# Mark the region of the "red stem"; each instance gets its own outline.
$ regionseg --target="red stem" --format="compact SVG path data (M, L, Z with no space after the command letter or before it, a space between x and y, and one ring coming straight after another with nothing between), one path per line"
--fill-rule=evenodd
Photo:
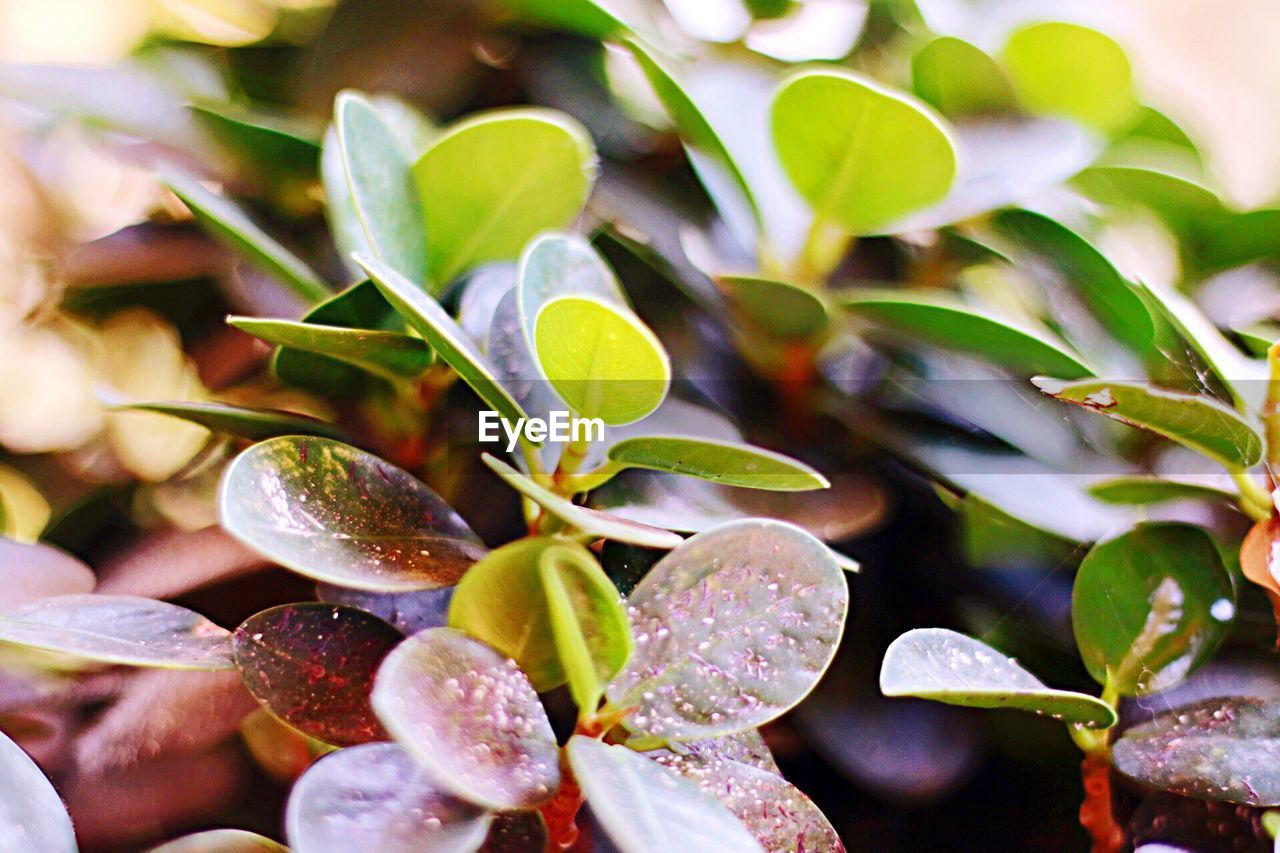
M1105 756L1098 754L1087 754L1082 762L1081 773L1085 796L1079 814L1081 826L1088 831L1092 839L1092 853L1119 853L1124 841L1124 832L1116 822L1113 814L1110 778L1110 766Z

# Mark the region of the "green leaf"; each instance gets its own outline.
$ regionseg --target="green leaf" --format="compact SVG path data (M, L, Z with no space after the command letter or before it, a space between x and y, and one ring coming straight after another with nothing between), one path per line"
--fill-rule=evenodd
M609 702L617 708L637 708L625 724L642 738L688 740L728 734L769 722L799 702L812 689L834 657L849 604L845 576L824 544L801 529L781 522L755 519L726 523L692 537L659 561L637 585L628 600L637 647L624 672L608 687Z
M1233 329L1249 353L1256 357L1265 358L1271 346L1280 339L1280 324L1270 321L1260 321L1241 328Z
M257 113L230 105L208 104L194 104L188 108L195 118L234 158L238 165L269 183L277 183L282 177L304 180L315 177L321 151L315 129L306 123L287 117Z
M1022 102L1032 112L1068 117L1105 132L1116 130L1134 116L1137 107L1132 88L1132 69L1123 49L1111 38L1093 29L1070 23L1047 22L1032 24L1012 32L1002 52L1004 64Z
M1017 373L1032 375L1045 372L1044 365L1055 365L1056 369L1047 372L1074 378L1093 376L1092 370L1064 344L1041 332L984 313L947 296L892 290L861 289L842 294L842 304L849 311L893 332L916 338L933 345L978 356Z
M597 298L566 296L552 299L541 308L535 320L534 349L540 368L552 386L574 413L589 418L599 418L609 425L618 426L641 420L656 409L666 396L671 378L670 364L665 350L652 332L628 311L620 310Z
M483 454L482 460L510 486L560 520L593 538L606 539L648 547L670 549L685 541L677 534L578 505L546 489L510 466L488 454Z
M715 129L692 98L657 54L635 39L626 39L625 45L639 65L658 99L679 131L692 166L731 229L747 237L758 232L761 220L756 201L749 185ZM744 245L750 246L753 240L745 240Z
M1116 713L1106 702L1086 694L1049 688L1013 659L975 639L946 629L916 629L899 636L886 651L880 674L880 688L884 695L894 697L910 696L968 707L1017 709L1051 717L1067 723L1107 729L1117 721Z
M565 541L543 536L533 536L516 540L492 551L473 566L459 581L449 607L447 626L461 630L514 660L538 692L546 692L565 683L566 675L554 637L551 615L539 569L544 552Z
M504 419L514 425L526 416L520 406L495 377L493 368L457 324L434 299L395 270L370 258L357 255L356 260L368 273L387 300L424 339L443 361L453 368L481 399Z
M500 0L501 4L523 20L565 30L595 40L603 41L628 32L630 28L616 7L625 5L625 0L552 0Z
M286 835L295 853L340 853L352 850L428 850L440 853L471 853L480 847L491 824L490 812L452 796L424 774L407 752L393 743L372 743L332 752L315 762L295 783L289 795L285 818Z
M330 125L325 132L320 163L320 172L325 201L324 213L329 226L334 246L345 270L352 276L360 275L359 267L350 258L355 253L371 254L371 249L353 199L340 146L336 127Z
M404 638L401 632L377 617L353 607L309 602L276 606L253 615L236 628L232 640L232 652L245 685L258 702L298 730L324 742L342 746L386 739L386 734L368 702L374 675L383 658Z
M179 606L141 597L119 595L81 594L45 598L0 616L0 641L67 654L90 661L146 667L211 670L233 668L228 632L196 613Z
M565 748L569 764L592 812L615 847L623 853L648 853L659 850L697 850L701 853L744 853L764 850L741 822L720 802L695 784L624 746L608 745L581 735L574 735Z
M200 223L211 235L245 257L251 262L277 278L304 299L314 303L331 295L330 286L302 261L262 230L235 204L205 188L192 176L173 169L163 169L161 175L166 185L189 207Z
M1091 484L1088 488L1089 493L1100 499L1110 503L1136 505L1147 505L1179 500L1205 500L1224 501L1234 503L1238 496L1235 492L1202 484L1175 480L1154 476L1133 475L1112 478Z
M626 610L620 594L591 554L578 546L554 545L541 553L538 569L548 609L553 637L571 694L581 713L594 712L598 706L606 685L620 672L635 647Z
M1092 380L1073 382L1037 377L1032 380L1043 392L1053 397L1133 426L1156 432L1213 460L1233 471L1243 470L1257 463L1262 455L1262 438L1247 421L1230 408L1207 397L1172 392L1138 382Z
M338 426L312 417L287 411L245 407L219 403L144 401L115 406L112 410L134 410L158 413L190 421L211 429L254 441L258 441L284 435L311 435L341 440L346 436Z
M163 844L150 850L149 853L288 853L288 849L269 838L245 830L235 829L216 829L194 833Z
M428 259L433 291L447 287L456 277L483 262L517 258L528 240L542 231L564 228L580 213L595 179L597 163L593 142L585 129L569 116L550 110L530 108L493 111L467 119L443 133L412 168L425 214Z
M9 737L0 732L0 822L5 828L5 844L14 850L45 851L52 853L73 853L78 849L70 817L58 794L39 766Z
M1210 698L1168 710L1127 730L1111 749L1114 766L1122 774L1142 784L1186 797L1254 806L1280 806L1280 703L1264 698L1235 696L1223 698Z
M535 342L535 325L538 314L547 303L560 296L595 297L623 309L629 309L628 301L612 270L586 239L575 234L563 233L542 234L529 242L520 258L515 297L520 323L531 352Z
M827 328L830 320L828 307L820 295L811 289L779 280L743 275L721 275L718 280L734 308L761 329L779 338L804 340L817 336Z
M415 477L371 454L329 439L286 436L259 443L240 454L225 470L218 497L219 518L226 532L280 565L315 580L353 588L389 592L425 589L451 585L486 551L457 513Z
M441 788L467 802L497 810L533 808L553 798L560 783L559 747L538 695L516 664L484 644L451 627L425 630L404 641L387 657L377 675L372 702L384 725Z
M346 89L338 94L334 107L338 141L351 198L360 221L372 256L424 287L428 280L427 239L419 193L403 145L373 103L356 92ZM438 294L444 288L437 282L433 292Z
M1080 234L1041 214L1025 210L1008 210L996 214L991 221L996 230L1017 243L1027 253L1042 260L1058 271L1066 282L1077 290L1108 331L1138 354L1151 353L1155 336L1155 326L1146 305L1136 289L1126 280L1105 256Z
M1000 113L1012 111L1016 105L1016 98L1010 80L994 59L972 44L951 36L942 36L926 44L912 59L912 80L915 94L949 118L982 113Z
M424 373L433 360L433 353L422 339L401 333L357 328L344 328L316 323L231 316L226 320L230 325L269 343L301 352L324 356L388 380L416 379Z
M1086 555L1077 572L1072 601L1072 619L1077 646L1092 678L1128 696L1160 691L1179 681L1207 658L1227 631L1235 612L1235 591L1213 538L1199 528L1181 523L1149 522L1106 542L1097 543Z
M768 769L705 750L691 750L687 755L665 752L651 754L656 762L698 785L701 790L715 797L730 810L768 851L804 850L819 851L839 851L843 846L836 831L815 804L802 792L780 776L775 765ZM719 745L721 741L715 740L708 743Z
M819 472L789 457L760 448L733 442L673 436L646 436L621 440L608 449L609 461L620 467L644 468L691 476L728 485L775 491L802 491L827 488L831 485Z
M290 347L281 347L274 355L272 367L277 377L284 383L306 388L325 395L344 398L358 397L368 393L371 387L367 372L328 356ZM398 313L391 307L373 282L366 279L317 304L301 318L303 323L346 329L404 332L405 326Z
M853 234L864 234L944 198L956 173L956 154L949 132L932 111L908 97L849 71L825 69L800 71L785 81L774 98L771 114L773 143L786 173L799 191L811 204L819 222L834 222Z

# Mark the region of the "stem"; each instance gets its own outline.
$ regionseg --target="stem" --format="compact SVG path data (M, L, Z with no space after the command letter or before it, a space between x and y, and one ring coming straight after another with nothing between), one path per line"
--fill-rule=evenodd
M1071 737L1085 754L1081 767L1081 773L1084 796L1079 812L1080 825L1088 832L1092 840L1092 853L1116 853L1123 847L1124 831L1114 819L1110 779L1110 748L1108 731L1088 729L1074 725L1070 730ZM1118 708L1120 696L1114 681L1109 677L1099 698L1114 709Z
M1273 468L1280 463L1280 342L1276 342L1268 349L1267 358L1269 369L1269 374L1266 397L1262 409L1262 413L1266 443L1266 460Z
M558 466L552 480L552 489L559 494L566 496L571 496L582 489L576 487L576 479L575 474L585 461L590 445L590 439L588 430L583 430L584 435L575 437L566 446L561 455Z
M795 275L801 282L811 285L820 285L839 264L852 245L854 238L822 213L815 213L796 264Z
M1247 515L1256 521L1267 520L1271 515L1271 499L1266 490L1259 485L1257 481L1246 472L1242 471L1232 471L1231 476L1240 493L1240 507Z

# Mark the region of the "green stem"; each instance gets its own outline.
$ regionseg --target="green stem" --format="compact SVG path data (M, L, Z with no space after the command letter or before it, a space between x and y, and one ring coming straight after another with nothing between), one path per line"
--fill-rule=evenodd
M1259 483L1245 471L1234 471L1230 474L1240 493L1239 505L1243 512L1256 521L1267 520L1271 515L1271 497Z
M827 277L838 265L852 245L854 238L822 213L815 213L796 265L795 274L801 283L819 287Z

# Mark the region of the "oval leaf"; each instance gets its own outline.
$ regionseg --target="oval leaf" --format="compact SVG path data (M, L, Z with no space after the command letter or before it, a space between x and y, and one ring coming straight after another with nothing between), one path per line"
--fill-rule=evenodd
M655 757L656 762L698 785L701 790L719 799L755 837L765 850L778 852L804 850L840 852L845 850L835 830L822 812L806 795L775 772L738 761L720 757L666 753Z
M244 212L229 200L210 191L189 175L172 169L162 170L162 177L167 186L190 208L200 222L212 235L285 284L300 296L312 302L326 298L331 292L329 286L302 261L259 228Z
M641 468L670 472L734 486L775 491L802 491L827 488L831 485L820 473L806 465L783 455L748 445L704 439L664 436L648 436L622 440L611 446L608 452L608 459L617 466Z
M1114 130L1132 117L1137 108L1132 89L1132 69L1123 49L1111 38L1093 29L1065 22L1034 23L1011 34L1004 48L1003 61L1021 101L1029 111L1068 117L1103 131Z
M249 831L234 829L217 829L192 834L166 843L152 849L148 853L288 853L288 849L273 840Z
M1177 682L1208 657L1224 634L1235 613L1235 591L1216 545L1207 533L1197 527L1176 523L1143 523L1125 534L1095 545L1083 559L1076 576L1072 600L1072 622L1077 645L1090 675L1101 684L1109 684L1123 696L1161 690Z
M4 579L0 592L0 612L12 610L38 600L57 595L88 593L94 589L96 579L92 570L78 559L50 545L39 543L23 543L0 537L0 578Z
M335 327L315 323L243 317L229 317L227 321L230 325L271 344L332 359L389 380L418 378L432 363L433 353L423 340L410 335L387 331Z
M1116 713L1107 703L1086 694L1049 688L1013 659L977 640L947 629L915 629L897 638L886 651L880 674L880 688L884 695L893 697L912 696L956 705L985 708L1009 708L1033 712L1066 722L1099 728L1108 728L1116 723Z
M338 93L334 107L334 124L351 198L372 255L417 283L426 284L428 275L427 246L422 207L416 184L401 143L374 103L353 90Z
M72 824L62 800L36 763L10 738L0 732L0 823L4 828L4 844L13 850L74 852L77 848Z
M1234 504L1238 497L1237 493L1205 484L1167 479L1162 477L1134 475L1112 478L1091 484L1087 490L1093 496L1110 503L1134 505L1147 505L1179 500L1211 500Z
M408 851L425 850L442 853L468 853L477 849L488 832L491 816L482 809L451 796L431 781L406 752L395 744L381 743L346 748L319 759L295 784L289 796L285 819L287 836L294 853L342 853L353 850Z
M573 699L583 714L596 711L606 686L622 669L633 651L634 643L627 614L620 594L591 554L580 547L558 544L541 552L538 567L542 590L545 596L554 643Z
M315 603L281 605L255 614L234 630L232 651L246 687L263 706L304 733L331 744L348 745L388 739L385 731L378 721L369 702L374 676L384 657L404 638L401 633L385 621L356 608Z
M516 664L480 642L452 628L429 629L406 640L389 655L378 674L373 695L374 707L385 726L405 749L428 771L428 776L447 791L471 803L494 809L532 808L552 798L560 783L559 747L538 696Z
M616 847L623 853L648 853L659 850L697 850L703 853L741 853L764 850L749 831L724 805L696 785L624 746L608 745L580 735L570 738L567 750L569 764L592 812Z
M520 406L495 377L493 368L456 323L435 300L395 270L372 259L357 255L355 259L370 276L384 296L412 327L420 333L430 346L476 393L479 397L502 417L514 424L526 416Z
M640 420L657 409L667 394L671 378L671 371L666 352L653 333L628 311L624 312L599 299L570 296L553 299L541 308L535 320L534 350L541 370L559 395L574 412L588 418L599 418L609 425L620 426Z
M230 633L194 612L172 604L134 596L89 594L59 596L40 600L0 617L0 641L63 653L93 661L148 667L215 670L233 668L229 639Z
M1207 397L1177 393L1137 382L1110 382L1099 380L1072 382L1037 377L1032 380L1043 392L1058 399L1128 424L1155 432L1206 456L1233 471L1246 469L1259 461L1262 453L1262 438L1243 418L1230 408Z
M735 309L764 331L785 339L806 339L819 335L829 324L828 306L814 290L779 280L743 275L723 275L717 278Z
M127 404L113 408L120 410L136 410L158 413L190 421L210 429L254 441L259 441L284 435L312 435L340 440L345 437L341 429L335 425L315 418L287 411L239 406L219 403L146 401Z
M543 231L564 228L579 214L594 182L597 166L594 147L587 131L567 115L545 109L510 109L485 113L461 122L442 134L412 168L424 208L429 266L434 289L443 289L462 273L482 263L516 258L530 238Z
M282 566L316 580L373 591L406 591L451 585L486 551L470 530L451 508L412 475L364 451L328 439L287 436L256 444L234 459L224 474L219 493L219 519L228 533Z
M779 159L795 187L812 205L818 221L834 221L852 234L868 233L907 214L943 199L957 171L954 145L941 119L912 99L849 71L825 69L801 71L785 81L775 96L771 112L772 136Z
M825 545L797 527L777 521L749 520L726 523L690 538L656 564L628 597L637 648L625 670L609 687L609 701L618 708L637 707L627 725L642 736L679 740L713 737L760 725L787 711L811 690L834 657L848 608L848 589L842 572Z
M942 36L926 44L912 59L912 83L916 94L951 119L972 114L1009 112L1016 107L1016 98L1010 81L998 64L978 47L953 36Z
M505 463L487 454L482 454L483 461L508 484L552 515L593 538L608 539L647 547L671 549L685 541L678 534L575 504L543 487Z
M1143 784L1186 796L1257 806L1280 806L1280 703L1252 697L1212 698L1165 712L1128 730L1112 747L1112 761L1119 772Z
M578 235L553 233L539 236L530 242L521 255L515 294L515 303L521 326L530 351L535 348L535 322L541 309L555 297L571 295L595 297L621 308L628 308L628 302L612 270L589 243Z
M317 587L317 596L321 601L354 607L372 614L390 624L407 636L432 627L444 627L447 623L447 615L455 587L445 587L399 593L384 593L353 589L321 583Z
M1093 376L1092 370L1064 344L1053 340L1047 335L986 314L951 298L920 293L866 289L843 296L843 305L849 311L891 331L922 340L933 345L978 356L1006 368L1029 376L1041 373L1077 378ZM1045 371L1044 365L1055 365L1055 370Z

